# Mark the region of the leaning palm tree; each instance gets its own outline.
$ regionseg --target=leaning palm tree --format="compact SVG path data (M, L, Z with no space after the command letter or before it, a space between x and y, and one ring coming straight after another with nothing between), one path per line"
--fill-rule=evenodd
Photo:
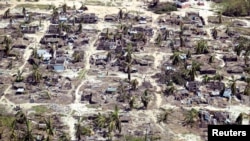
M23 71L18 70L16 76L16 80L14 81L19 82L23 81L23 75L22 77Z
M141 100L143 104L144 108L148 109L147 108L150 101L150 98L148 94L148 90L146 89L141 97Z
M240 113L236 119L235 123L238 125L242 125L243 117L243 113Z
M180 52L176 51L175 51L172 56L170 56L171 61L172 59L172 64L175 65L179 65L181 62L182 61L180 55L182 54Z
M187 111L186 115L185 113L184 124L183 122L184 126L189 125L190 125L191 129L192 128L198 119L198 111L193 108L191 110Z

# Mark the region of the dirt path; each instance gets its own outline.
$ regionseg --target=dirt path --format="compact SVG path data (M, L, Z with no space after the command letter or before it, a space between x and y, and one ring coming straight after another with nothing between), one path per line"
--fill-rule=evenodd
M66 118L63 120L65 124L69 126L69 133L71 140L76 140L75 135L75 125L77 122L77 121L74 117L73 119L73 115L78 114L78 116L84 115L84 114L89 112L90 111L88 107L87 108L85 104L80 103L81 99L81 93L79 92L81 88L86 82L87 78L88 78L87 74L88 70L89 72L90 66L89 60L91 55L95 53L96 50L95 49L94 45L97 40L97 37L89 46L85 53L85 68L81 71L84 71L82 75L81 82L76 88L75 93L75 99L74 103L70 104L70 113L67 114Z

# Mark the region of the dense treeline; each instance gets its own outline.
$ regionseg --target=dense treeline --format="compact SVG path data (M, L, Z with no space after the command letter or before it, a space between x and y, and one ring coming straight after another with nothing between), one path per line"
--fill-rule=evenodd
M222 5L223 9L222 10L222 14L226 16L249 16L250 14L250 0L221 0L220 5Z

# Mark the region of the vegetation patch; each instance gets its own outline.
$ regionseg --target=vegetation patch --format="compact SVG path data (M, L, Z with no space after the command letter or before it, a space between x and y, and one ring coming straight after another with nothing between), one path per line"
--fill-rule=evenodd
M32 109L33 110L38 114L43 114L49 111L49 109L45 106L40 105L38 106L33 106Z
M20 4L15 7L16 8L24 8L22 7L33 9L41 9L42 10L47 9L51 9L51 5L47 5L43 4L45 5L41 4Z
M249 16L250 14L250 1L244 0L224 0L218 5L222 7L222 14L226 16Z
M11 116L1 116L0 114L0 126L11 127L12 122L14 121L15 117Z
M90 1L86 1L85 4L88 5L94 5L99 6L97 5L101 6L105 5L105 3L98 0L92 0Z
M157 14L162 14L174 11L177 11L177 7L176 4L167 2L165 3L161 3L153 7L149 7L149 11L150 10Z
M235 27L235 29L234 27L235 31L239 32L240 34L250 36L250 29L249 28L239 27Z
M141 137L129 136L125 136L125 139L129 141L145 141L145 137Z

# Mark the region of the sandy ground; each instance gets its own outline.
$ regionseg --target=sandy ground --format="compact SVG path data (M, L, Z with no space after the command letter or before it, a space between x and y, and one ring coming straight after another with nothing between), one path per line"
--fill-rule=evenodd
M82 86L89 81L93 80L96 78L91 78L86 72L85 76L78 86L76 86L75 95L75 102L67 106L68 110L64 113L66 116L62 118L64 123L69 126L69 133L72 140L75 140L75 133L74 124L77 123L77 120L73 118L73 115L83 115L90 112L95 112L96 109L87 108L85 104L80 103L81 96L79 91ZM168 104L162 104L163 98L162 100L161 88L155 81L155 80L149 77L155 74L147 74L147 78L152 84L156 89L157 93L154 93L155 101L150 102L156 105L156 109L149 110L145 111L132 111L131 114L136 115L141 112L144 112L148 116L151 121L156 123L156 118L155 114L160 107L169 108L181 108ZM189 11L198 11L204 18L207 24L207 17L215 14L211 10L209 2L205 2L205 6L201 7L194 5L190 8L187 8L174 13L185 15L184 14ZM203 108L211 110L223 110L230 111L232 117L236 117L240 112L245 112L250 113L250 108L242 105L238 105L236 106L230 106L227 108L217 108L212 106L198 107L192 107L198 109ZM118 12L120 10L116 7L94 6L88 6L89 10L87 12L91 13L95 12L98 16L98 17L103 18L107 14L113 14ZM145 11L142 7L143 3L135 0L128 3L124 2L123 7L125 7L129 10L140 11L149 16L152 16L153 20L157 19L159 15L153 14L151 12ZM160 65L161 67L161 62L164 58L164 56L171 55L171 53L159 52L156 51L149 54L155 56L154 69L159 70ZM97 52L93 46L95 41L93 41L86 52L86 64L84 70L87 72L90 68L89 59L91 55L97 53ZM198 136L191 134L178 134L177 138L187 141L199 141L201 140ZM45 22L43 30L38 34L31 37L36 37L36 41L30 46L36 46L38 41L40 40L48 26L50 22ZM47 0L41 0L35 4L53 4L57 6L64 4L64 0L51 1ZM3 95L0 100L0 103L4 103L10 110L16 105L10 101ZM23 70L28 59L32 52L32 49L26 49L24 55L25 63L18 69ZM88 27L92 28L96 28L100 30L104 28L112 26L112 24L103 25L105 24L101 22L96 25ZM20 3L15 0L8 2L12 4L11 9L15 7L18 4L35 3L33 2L26 2L23 0ZM78 9L81 1L75 0L73 1L66 1L68 6L73 6L74 3ZM19 105L25 109L28 109L36 105L42 105L40 104L36 104L26 103ZM132 74L132 77L137 79L141 85L144 77L136 74ZM116 72L117 76L122 78L126 78L127 74ZM209 38L211 38L210 31L211 27L206 27L207 33L209 34ZM150 25L154 28L157 28L158 26L155 21ZM9 92L10 86L5 90L5 94ZM163 125L157 124L160 128L164 131ZM217 59L221 60L221 55L216 55ZM7 8L5 10L1 10L0 13L2 15ZM219 66L223 67L225 64L223 63ZM109 2L109 0L105 0L105 3ZM191 106L186 108L192 108ZM200 77L196 79L201 79ZM150 40L153 41L154 39ZM249 26L249 20L248 23Z

